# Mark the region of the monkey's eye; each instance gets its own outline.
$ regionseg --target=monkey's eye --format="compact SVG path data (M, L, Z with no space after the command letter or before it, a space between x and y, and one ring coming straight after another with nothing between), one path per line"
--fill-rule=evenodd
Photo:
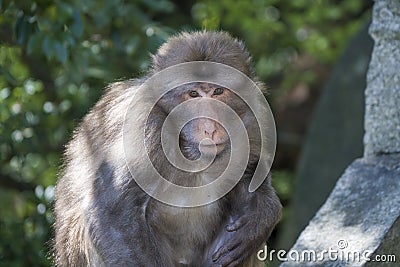
M224 88L219 88L221 87L217 88L214 90L213 95L220 95L224 92Z
M191 97L198 97L199 95L199 93L198 92L193 90L194 91L190 91L189 94Z

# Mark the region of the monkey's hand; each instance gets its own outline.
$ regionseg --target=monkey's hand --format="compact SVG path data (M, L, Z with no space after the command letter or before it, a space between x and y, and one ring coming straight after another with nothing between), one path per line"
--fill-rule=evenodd
M223 229L223 233L218 237L219 241L212 255L212 266L224 266L231 267L236 266L241 263L254 253L256 249L260 247L265 240L266 242L267 234L269 233L268 220L262 219L260 215L255 212L248 213L234 220L231 219L225 229Z

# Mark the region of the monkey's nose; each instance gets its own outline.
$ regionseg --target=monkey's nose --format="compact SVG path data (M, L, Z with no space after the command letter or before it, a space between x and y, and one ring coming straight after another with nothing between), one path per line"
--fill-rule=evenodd
M216 131L215 123L211 121L206 121L204 124L204 133L208 138L213 139L214 136Z

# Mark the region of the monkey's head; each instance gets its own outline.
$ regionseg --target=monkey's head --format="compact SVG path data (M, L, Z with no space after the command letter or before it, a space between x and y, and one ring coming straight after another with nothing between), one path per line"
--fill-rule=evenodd
M183 33L168 39L166 43L162 45L153 57L152 69L150 74L154 74L164 69L181 63L197 61L207 61L225 64L234 68L245 74L254 81L256 80L250 56L243 43L224 32L205 32ZM197 117L186 123L179 133L179 144L182 152L187 158L192 159L199 157L200 153L222 155L230 148L230 139L226 130L218 121L218 116L224 116L217 108L211 104L206 104L201 106L209 111L213 111L217 118L213 119L205 117ZM157 105L158 110L163 114L167 115L177 106L185 101L195 99L201 102L205 103L207 99L214 99L222 102L235 110L246 126L251 124L248 114L253 115L247 105L232 90L214 84L203 82L193 82L173 89L166 93L160 100ZM159 123L157 127L163 127Z
M153 73L157 72L171 66L186 62L199 61L207 61L225 64L230 66L240 71L252 79L256 76L252 65L252 61L249 53L245 47L244 43L232 37L227 32L207 31L189 33L185 32L170 38L159 48L157 52L152 58Z

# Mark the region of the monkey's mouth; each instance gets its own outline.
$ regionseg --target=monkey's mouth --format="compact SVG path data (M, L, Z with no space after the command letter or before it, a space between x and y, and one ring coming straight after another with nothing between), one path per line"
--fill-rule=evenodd
M209 154L215 153L214 152L215 150L216 154L218 154L222 152L225 148L227 144L226 140L225 142L220 142L216 143L210 142L200 142L198 145L199 150L204 153Z
M226 142L221 142L219 143L200 143L199 146L204 147L212 147L217 146L215 147L221 146L225 146L226 144Z
M229 138L226 140L220 141L216 143L212 142L204 142L199 141L189 140L181 136L180 141L180 146L181 150L185 157L191 160L194 160L200 157L201 152L202 153L206 155L212 155L214 154L218 156L218 155L222 154L226 150L230 143Z

